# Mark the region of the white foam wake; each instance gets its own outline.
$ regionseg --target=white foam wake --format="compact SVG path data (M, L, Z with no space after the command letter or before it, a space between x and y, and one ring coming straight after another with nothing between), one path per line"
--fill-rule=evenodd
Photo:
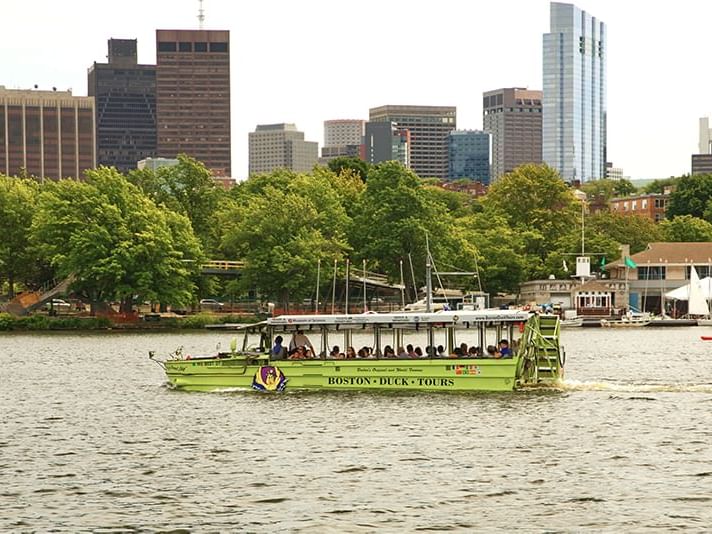
M566 391L601 391L624 392L641 392L645 393L664 392L673 392L712 393L712 384L668 383L632 383L601 381L582 381L567 379L560 383L560 387Z

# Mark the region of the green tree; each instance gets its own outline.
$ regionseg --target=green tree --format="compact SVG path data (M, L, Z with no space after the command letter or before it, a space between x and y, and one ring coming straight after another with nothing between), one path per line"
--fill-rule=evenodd
M277 171L269 175L255 175L239 186L239 190L233 193L231 208L221 214L220 224L223 229L223 248L235 257L245 261L246 265L237 284L237 291L256 289L265 297L279 299L286 307L292 299L300 299L312 294L315 286L318 262L325 266L342 259L348 250L345 234L348 218L329 172L308 175L291 173L287 171Z
M492 184L483 202L485 210L502 215L511 227L521 235L524 241L528 276L535 278L547 276L546 260L548 256L556 247L557 241L573 227L580 227L580 202L575 197L572 191L553 168L543 165L526 164L519 167L510 173L505 174Z
M340 174L345 170L350 170L358 176L364 183L368 178L370 164L356 157L341 156L328 161L327 167L336 174Z
M430 236L430 248L434 258L445 263L452 263L456 261L452 252L455 246L452 240L452 218L447 209L432 191L426 188L415 174L395 161L378 164L372 168L349 233L353 250L357 253L356 260L366 259L372 270L386 274L393 280L398 280L400 276L399 260L408 261L409 253L415 267L415 273L419 284L424 283L424 269L426 261L426 236Z
M665 179L657 179L648 184L642 188L642 193L653 194L663 194L667 188L675 188L680 179L681 178L675 177L670 177Z
M631 181L627 179L616 180L606 179L592 180L583 184L580 189L587 194L588 199L602 199L607 202L615 197L628 196L637 192L637 188L633 185Z
M29 242L31 222L40 188L37 183L31 180L4 176L0 174L0 227L2 234L0 241L0 275L8 280L8 297L13 298L15 294L15 285L17 281L25 282L29 281L37 263L36 251L32 249Z
M704 216L708 203L712 197L712 174L706 174L704 175L690 175L681 177L677 182L676 188L670 195L666 211L667 218L671 219L677 216L684 215L689 215L700 218Z
M637 216L627 216L610 212L598 212L595 214L586 216L585 222L587 229L587 237L589 230L603 236L609 237L617 243L630 245L630 249L633 254L646 249L649 243L663 241L664 237L660 227L649 218ZM608 260L618 257L619 253L607 256ZM586 248L593 251L589 246L587 241Z
M177 165L161 167L154 171L149 169L131 171L128 175L129 181L140 187L156 204L165 206L169 210L188 216L196 236L200 239L204 251L211 253L219 247L220 233L217 227L217 214L221 200L225 193L214 181L210 172L202 163L184 154L179 154Z
M73 289L91 301L93 310L96 303L109 300L121 300L123 311L130 311L135 299L167 302L179 304L190 302L193 297L192 272L198 269L201 258L201 250L187 217L159 208L136 187L131 184L112 167L86 172L86 183L66 180L48 184L40 195L32 225L32 239L43 257L56 268L60 276L76 275Z
M705 242L712 241L712 224L700 218L689 215L682 215L661 222L660 226L665 241L678 242Z
M503 292L518 292L519 285L526 279L528 268L526 259L523 235L511 227L506 218L501 215L492 213L478 213L464 218L458 219L456 227L463 230L465 238L463 242L473 249L469 254L477 258L477 270L479 274L482 289L491 294Z

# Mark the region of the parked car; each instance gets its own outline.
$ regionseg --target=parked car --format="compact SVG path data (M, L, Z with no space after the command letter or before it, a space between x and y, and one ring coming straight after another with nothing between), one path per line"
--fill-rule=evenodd
M52 299L52 300L44 304L44 309L49 310L53 309L59 311L69 311L71 308L71 304L61 299Z
M201 310L206 310L219 311L224 308L224 304L214 299L200 299L200 306Z

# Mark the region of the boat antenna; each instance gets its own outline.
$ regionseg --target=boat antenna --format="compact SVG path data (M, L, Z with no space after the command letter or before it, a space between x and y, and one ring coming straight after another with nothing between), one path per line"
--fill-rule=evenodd
M315 303L314 305L315 309L315 313L318 313L319 299L319 295L320 275L321 259L318 259L317 268L317 279L315 295Z
M432 294L432 284L431 275L432 267L428 236L427 231L425 235L426 239L426 312L429 313L433 310L431 308Z
M405 309L405 287L403 269L403 262L402 257L399 262L400 264L400 286L402 309Z
M334 262L334 273L333 277L332 296L332 301L331 312L333 316L335 313L335 303L336 289L337 267L337 261L338 261L335 257Z
M364 259L362 260L363 280L363 310L365 314L368 311L367 306L367 297L366 274L366 260Z
M350 266L350 260L348 257L346 260L346 269L345 292L345 312L348 316L349 312L349 288Z
M418 300L418 290L414 273L412 257L410 251L408 254L409 261L412 280L415 293L415 299L413 300Z

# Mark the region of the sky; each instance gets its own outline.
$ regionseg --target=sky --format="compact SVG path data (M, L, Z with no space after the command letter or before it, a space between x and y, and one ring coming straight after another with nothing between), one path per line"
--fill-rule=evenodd
M205 29L231 30L232 175L238 179L246 178L248 166L248 134L259 124L294 122L309 140L323 145L323 120L350 118L368 119L368 108L389 104L456 105L458 129L482 129L482 92L505 87L542 88L542 35L549 31L549 2L541 0L437 0L360 0L353 2L334 0L204 0ZM712 71L709 67L708 33L712 2L693 0L659 3L636 0L583 0L575 4L608 25L608 159L632 179L664 178L690 172L690 155L698 152L698 118L710 115L712 108ZM0 34L0 84L10 89L71 89L75 96L87 95L87 70L94 62L105 63L108 38L138 39L138 63L155 64L155 29L198 29L198 0L80 0L61 2L54 0L2 0L3 30Z

